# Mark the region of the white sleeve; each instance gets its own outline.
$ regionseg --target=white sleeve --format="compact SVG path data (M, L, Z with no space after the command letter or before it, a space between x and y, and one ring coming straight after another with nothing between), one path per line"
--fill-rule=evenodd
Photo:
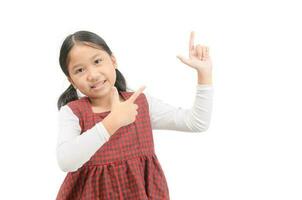
M197 84L196 89L196 93L195 100L193 106L189 109L185 109L180 107L176 107L168 104L159 99L153 97L147 94L145 94L148 101L150 117L152 129L164 129L180 131L191 132L202 132L207 130L209 126L210 122L212 109L213 85Z
M62 106L58 114L58 120L59 130L57 140L56 152L57 160L58 164L62 171L66 172L70 172L75 171L88 161L103 144L109 140L110 135L105 128L102 123L98 123L93 127L80 135L81 129L78 117L73 113L69 106L65 105L66 106Z

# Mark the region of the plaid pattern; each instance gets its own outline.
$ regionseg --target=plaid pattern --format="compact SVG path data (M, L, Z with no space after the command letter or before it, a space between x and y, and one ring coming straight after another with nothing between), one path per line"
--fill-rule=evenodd
M144 200L169 200L169 191L165 176L155 153L151 126L147 98L142 92L135 102L139 107L135 122L121 128L116 131L104 145L100 147L94 155L80 168L76 172L68 172L60 188L56 199L59 200ZM92 127L97 123L103 120L110 111L99 113L93 113L88 97L86 96L75 101L69 102L68 105L79 119L82 130L81 134ZM134 93L132 92L121 92L122 97L126 100Z

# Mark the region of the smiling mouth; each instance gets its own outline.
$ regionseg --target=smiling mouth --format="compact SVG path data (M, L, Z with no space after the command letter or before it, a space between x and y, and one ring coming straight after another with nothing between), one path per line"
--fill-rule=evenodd
M103 87L103 86L106 82L108 80L105 80L101 82L96 84L93 86L90 87L93 89L99 88Z

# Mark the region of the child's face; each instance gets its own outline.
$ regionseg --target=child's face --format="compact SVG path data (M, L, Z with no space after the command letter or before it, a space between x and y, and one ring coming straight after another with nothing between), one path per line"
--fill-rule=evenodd
M116 74L115 70L116 66L116 60L114 56L110 56L106 51L91 47L87 45L81 44L76 44L69 53L69 61L68 65L67 65L70 77L68 77L69 82L79 90L83 94L87 96L92 98L96 98L101 97L107 95L110 91L116 80ZM91 87L97 83L101 83L95 88Z

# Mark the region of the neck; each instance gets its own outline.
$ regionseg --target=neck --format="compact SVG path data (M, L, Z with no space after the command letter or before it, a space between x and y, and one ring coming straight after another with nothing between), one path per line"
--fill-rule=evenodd
M105 96L101 98L93 98L89 97L90 101L92 106L95 107L105 109L110 109L111 107L111 97L108 95Z
M111 108L112 103L110 95L107 95L101 98L93 98L89 97L90 103L91 101L91 106L95 107L96 108L100 108L104 110L110 110ZM124 101L122 97L119 95L120 102Z

